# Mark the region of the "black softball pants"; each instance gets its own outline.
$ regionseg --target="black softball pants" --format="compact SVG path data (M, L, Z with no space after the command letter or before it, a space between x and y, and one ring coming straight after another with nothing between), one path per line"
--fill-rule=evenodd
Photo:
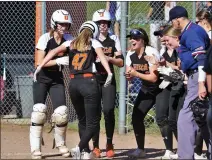
M100 102L100 95L99 91L98 84L95 77L89 77L85 78L74 78L70 80L69 89L70 97L75 110L79 121L78 125L80 138L79 147L81 152L84 148L87 151L86 149L89 149L89 145L88 147L89 142L92 138L96 132L100 130L101 109Z
M99 86L100 93L102 101L103 102L102 109L104 116L105 121L105 125L107 140L107 144L112 144L113 134L114 134L115 122L115 118L114 111L115 105L116 91L116 87L115 80L113 80L111 84L106 87L104 87L104 84L100 83ZM100 129L94 136L92 139L93 141L93 146L99 148L99 139Z
M173 150L173 138L172 133L174 133L176 140L177 138L177 120L179 112L183 105L185 95L185 91L184 88L183 88L179 90L172 90L170 85L168 87L162 90L161 91L156 97L156 121L159 127L167 150Z
M47 93L49 93L52 103L54 109L55 109L60 106L65 105L66 105L65 93L65 89L63 81L60 83L53 82L49 83L43 83L38 81L33 83L33 96L34 104L38 103L42 103L45 104L47 96Z
M155 102L155 95L153 95L147 92L147 93L140 90L140 91L135 101L135 102L132 115L132 121L134 132L136 139L137 144L139 149L144 149L145 139L145 130L144 119L150 109L151 109Z

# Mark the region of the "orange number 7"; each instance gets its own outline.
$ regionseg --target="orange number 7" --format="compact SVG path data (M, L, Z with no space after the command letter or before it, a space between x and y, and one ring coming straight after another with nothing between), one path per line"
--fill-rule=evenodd
M74 66L74 69L77 70L82 70L82 67L85 62L87 58L87 54L85 53L80 53L76 54L73 58L72 62L72 66Z

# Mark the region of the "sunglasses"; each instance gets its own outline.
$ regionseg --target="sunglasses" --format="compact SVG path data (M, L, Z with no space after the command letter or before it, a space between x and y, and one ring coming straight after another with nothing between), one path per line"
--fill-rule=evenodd
M140 37L145 35L139 30L137 29L132 29L130 32L130 36L132 37L136 37L140 36Z

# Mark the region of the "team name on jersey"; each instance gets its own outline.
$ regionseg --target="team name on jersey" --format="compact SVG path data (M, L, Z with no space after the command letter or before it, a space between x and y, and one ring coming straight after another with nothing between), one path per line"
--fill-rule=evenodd
M111 54L112 52L112 47L103 47L103 51L105 55L110 56L108 55L113 55Z
M148 71L148 65L146 64L133 64L133 68L138 71L138 70L141 71Z

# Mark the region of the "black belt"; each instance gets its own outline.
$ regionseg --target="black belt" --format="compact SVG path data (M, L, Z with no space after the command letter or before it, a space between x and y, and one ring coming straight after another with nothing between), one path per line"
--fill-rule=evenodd
M194 75L193 74L198 72L198 69L193 69L195 70L188 70L186 73L187 77L188 76Z

